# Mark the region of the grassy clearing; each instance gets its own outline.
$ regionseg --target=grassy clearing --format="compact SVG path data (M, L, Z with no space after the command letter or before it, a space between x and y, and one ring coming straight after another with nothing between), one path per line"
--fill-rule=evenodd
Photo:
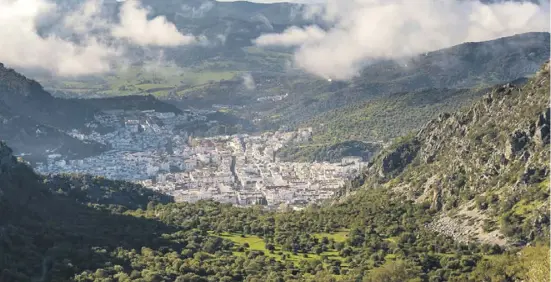
M267 251L265 241L261 238L257 236L251 236L241 237L241 235L235 234L226 234L228 233L220 235L222 238L227 239L232 241L236 244L240 246L244 245L246 242L249 246L249 250Z
M75 93L83 93L92 91L95 94L102 94L107 96L116 95L141 94L152 94L158 96L166 96L171 89L182 85L186 85L190 88L206 84L212 81L217 81L233 79L242 72L236 71L211 70L205 69L200 70L194 69L183 69L175 67L162 67L154 69L146 69L139 67L131 67L131 68L119 70L112 74L92 79L88 78L86 80L70 79L58 81L41 80L49 89Z
M262 251L266 257L274 258L279 261L289 261L297 263L301 261L309 261L318 260L322 261L323 256L329 258L327 259L341 261L341 267L347 267L347 263L344 263L344 258L340 257L338 252L334 250L324 252L319 255L313 253L303 254L301 253L297 254L287 251L283 251L279 245L274 245L275 249L272 253L266 248L266 244L264 240L257 236L250 235L243 237L239 234L232 234L224 233L219 235L219 237L229 240L235 243L235 246L233 254L237 256L246 256L245 252L238 251L238 247L242 247L246 242L249 246L248 251ZM328 237L334 238L336 242L341 242L345 240L344 231L332 234L327 233L315 234L314 236L319 238ZM328 265L325 262L324 265Z
M234 78L240 73L235 71L210 71L207 70L203 71L191 71L184 73L181 77L184 81L194 86L209 83L210 81L214 81L229 80Z

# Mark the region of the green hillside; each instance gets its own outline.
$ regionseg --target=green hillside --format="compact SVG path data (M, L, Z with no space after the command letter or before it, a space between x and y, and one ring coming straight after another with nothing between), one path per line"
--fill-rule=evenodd
M242 208L210 202L174 203L138 186L83 176L38 177L24 164L17 162L6 145L0 144L0 281L520 281L548 281L549 241L548 193L549 109L549 64L523 88L505 86L494 89L467 110L453 114L443 114L414 135L394 144L377 157L365 176L351 182L332 204L311 207L299 212L270 212L257 208ZM453 226L460 226L468 231L456 233ZM472 232L469 226L480 227Z
M382 141L387 142L397 137L406 135L413 130L419 129L427 122L436 117L439 113L459 109L471 104L473 100L478 98L484 94L486 89L474 90L452 89L432 89L403 93L397 93L322 114L303 124L303 126L311 126L320 134L315 134L315 141L324 142L332 142L345 140Z
M549 195L549 123L550 119L549 100L549 64L547 63L537 76L521 88L508 84L495 88L472 106L462 111L452 114L444 113L424 126L417 134L404 138L380 155L367 172L364 180L369 187L383 186L412 200L429 204L432 209L444 212L431 227L436 230L445 230L451 235L462 240L473 238L503 244L515 242L527 242L539 237L549 237L548 199Z
M425 90L392 94L323 113L299 125L303 127L312 127L314 131L312 141L308 144L283 148L279 153L280 157L289 160L301 160L332 159L316 156L321 154L320 150L335 151L331 147L351 147L346 145L347 140L359 140L355 142L367 142L372 144L371 148L366 148L362 151L377 152L381 144L385 144L398 137L406 135L413 131L418 129L442 112L455 110L470 105L472 101L483 95L487 89L474 90L460 89L431 89ZM360 155L350 150L340 150L341 154L335 154L336 158L344 156Z

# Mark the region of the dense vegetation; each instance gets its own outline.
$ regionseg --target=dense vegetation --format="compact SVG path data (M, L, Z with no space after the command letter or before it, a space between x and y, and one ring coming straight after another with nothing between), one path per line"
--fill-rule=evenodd
M357 148L349 144L361 144L361 141L351 142L346 140L360 140L366 142L388 143L395 138L406 135L411 132L419 129L430 120L437 117L439 113L456 109L469 105L485 93L486 89L475 90L459 89L432 89L426 90L392 94L323 113L299 125L312 127L315 131L312 141L307 144L286 148L279 153L281 157L290 160L329 160L348 155L357 155L361 151L377 152L377 147L361 149L336 150L335 148ZM324 151L329 151L329 155L335 155L334 151L341 152L335 157L324 157Z
M466 233L453 235L462 238L473 236L481 240L501 241L487 237L487 233L492 233L498 237L505 236L512 242L523 244L537 237L548 236L549 217L548 213L549 181L549 165L550 113L548 101L549 93L549 63L536 76L521 88L508 84L494 89L471 107L453 114L442 114L417 133L404 138L378 157L364 179L369 187L384 185L389 189L398 190L415 201L429 202L432 208L448 212L436 221L445 226L461 226ZM468 226L480 227L481 230L472 229ZM441 231L443 226L432 226ZM472 225L471 219L478 223Z
M208 136L231 135L255 131L255 126L247 120L238 117L231 113L221 111L217 111L206 114L206 121L200 121L200 120L189 123L176 126L176 130L181 130L195 136Z
M412 131L419 129L430 120L436 118L439 113L454 110L472 104L473 100L477 99L485 93L487 89L474 90L452 89L432 89L403 93L397 93L322 114L305 123L304 125L313 126L317 133L314 142L333 142L343 140L350 140L381 141L388 142L395 138L406 135Z
M110 207L115 208L119 211L142 209L146 209L148 204L152 202L166 204L174 201L172 197L143 187L143 186L129 182L109 180L99 176L82 175L74 174L60 174L58 175L52 175L44 176L42 181L49 189L53 193L57 195L69 197L83 204L98 204Z
M312 207L302 212L274 213L255 208L244 209L211 202L201 202L193 204L160 204L151 200L145 209L130 210L118 208L116 204L106 205L80 198L76 201L74 193L52 193L52 182L43 185L24 164L7 163L4 156L3 163L1 209L0 218L2 225L0 268L2 281L27 281L32 278L44 281L223 281L294 281L405 281L410 278L414 281L482 281L483 277L532 278L539 282L539 267L544 269L548 258L548 248L543 245L522 249L520 257L515 255L516 247L506 251L497 246L459 243L424 228L436 211L428 205L419 205L381 189L367 191L332 207ZM109 191L105 191L104 198L116 197L120 186L112 185ZM64 180L85 183L92 179L73 177ZM79 192L92 191L92 187Z
M401 139L376 158L367 175L352 182L343 193L351 196L339 198L329 205L313 206L299 212L269 212L258 207L244 208L211 202L175 203L139 186L92 177L74 175L39 177L26 165L16 161L8 147L0 146L0 281L340 281L549 281L549 218L547 214L548 186L549 114L545 101L549 93L549 64L538 76L521 89L508 86L497 88L467 111L472 114L441 115L417 134ZM463 238L436 228L434 223L443 218L461 215L463 206L485 217L465 219L469 225L485 223L485 234L497 228L507 240L505 244L480 237ZM504 141L512 150L501 165L504 170L497 173L487 172L488 153L495 151L485 145L492 143L499 149L502 143L496 142L502 132L508 136ZM423 189L415 188L429 171L440 174L441 184ZM478 143L458 158L447 146L458 146L452 139ZM465 134L464 138L454 138L459 130L450 121L463 122ZM521 125L526 125L529 131L523 134ZM424 189L433 196L422 197ZM489 128L490 123L495 127L495 136ZM449 158L464 162L459 166ZM515 128L521 132L508 135ZM444 164L455 165L456 171ZM467 116L473 117L470 121L462 120ZM487 176L478 180L480 172Z
M143 96L129 96L117 97L99 98L95 98L80 100L79 101L86 104L103 111L114 110L137 111L154 110L158 112L172 112L176 114L182 113L182 111L175 106L161 101L150 95Z
M358 141L346 141L330 145L310 143L299 145L290 145L282 148L277 152L277 156L283 161L316 162L340 162L343 157L351 156L360 157L365 161L367 161L380 150L381 145L377 143L369 143Z

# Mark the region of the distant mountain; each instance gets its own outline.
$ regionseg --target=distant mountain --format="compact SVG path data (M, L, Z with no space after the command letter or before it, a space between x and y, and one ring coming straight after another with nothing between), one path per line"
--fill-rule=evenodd
M217 19L230 19L251 22L261 22L256 15L263 15L269 23L284 25L307 23L313 22L305 17L301 12L305 9L304 5L291 3L271 3L269 4L244 1L222 2L211 0L160 1L150 0L140 0L142 5L149 8L151 17L163 15L173 22L179 25L183 22L196 23L204 23L210 20ZM118 15L118 10L124 1L108 0L102 2L104 8L114 16ZM84 2L80 0L54 0L53 2L58 3L63 10L73 10Z
M315 137L318 142L338 141L347 140L382 141L387 142L397 137L406 135L411 131L421 128L424 124L444 111L453 111L469 105L485 93L487 89L444 89L431 89L397 93L386 95L324 113L304 123L304 126L312 126L320 134Z
M43 89L39 83L24 76L11 69L6 68L0 63L0 139L8 142L18 154L24 154L26 159L33 161L41 160L48 154L60 153L69 157L80 158L100 153L107 149L104 145L87 141L82 141L69 136L66 132L75 129L86 132L90 131L86 124L95 121L95 115L103 111L116 109L123 110L155 110L159 112L173 112L178 114L182 111L174 106L158 100L152 96L135 96L115 97L96 99L67 99L54 97Z
M394 93L417 91L427 89L449 89L486 87L501 83L506 83L524 77L530 76L538 70L540 65L547 61L550 55L549 51L550 39L549 33L527 33L484 42L462 44L449 48L416 56L407 60L374 62L363 70L360 76L350 82L306 81L296 81L291 88L282 90L290 93L289 98L276 106L273 110L267 112L267 116L279 115L278 119L266 121L273 123L284 123L308 120L318 114L334 109Z
M235 62L237 58L244 60L248 54L241 48L253 46L252 41L264 33L281 32L292 26L301 26L314 23L323 24L304 17L304 5L285 3L262 4L243 1L231 2L221 2L210 0L176 1L141 0L141 4L150 10L149 17L164 16L169 21L175 24L181 32L207 38L210 43L206 46L187 46L176 48L164 48L164 57L169 61L174 61L179 67L189 67L201 65L204 60L228 61ZM103 1L103 12L105 17L115 20L124 1L119 2L113 1ZM55 0L64 11L75 10L83 1L76 0ZM144 54L141 50L134 50L134 58L136 62L143 62ZM49 32L49 27L44 27L44 32Z
M247 109L241 113L251 119L256 118L262 119L261 124L268 128L290 125L306 121L316 116L332 110L365 102L395 93L426 91L437 89L465 89L482 88L531 76L549 57L550 33L526 33L484 42L460 44L456 46L398 61L378 61L366 66L359 77L347 82L327 81L300 73L252 72L252 77L256 83L254 89L246 89L241 76L237 76L233 79L221 81L213 81L199 85L179 88L163 98L190 106L205 107L215 104L245 105ZM276 102L259 102L258 98L281 95L289 94L286 98Z
M103 145L80 141L63 132L75 128L84 129L86 123L92 121L98 110L74 100L55 98L45 91L38 82L28 79L11 69L6 68L0 63L0 139L9 142L17 152L26 154L28 159L35 160L43 158L45 154L61 153L71 156L85 156L98 153L105 149Z

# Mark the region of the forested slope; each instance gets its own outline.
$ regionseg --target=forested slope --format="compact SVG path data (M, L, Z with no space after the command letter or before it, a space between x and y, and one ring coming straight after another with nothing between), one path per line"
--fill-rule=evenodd
M379 156L366 174L365 185L370 187L381 186L404 195L417 202L429 203L433 210L448 212L432 227L445 232L443 225L460 225L465 233L449 232L459 238L466 239L470 236L487 239L487 233L506 238L492 240L501 243L527 242L539 237L549 237L548 197L549 193L549 124L550 120L549 103L549 64L547 63L532 80L520 88L510 84L497 87L472 106L453 114L444 113L428 123L416 134L407 137ZM477 223L467 228L469 218ZM461 217L465 219L461 226Z
M0 143L0 281L431 281L549 281L548 157L549 147L549 63L522 88L509 85L497 87L465 111L443 115L429 123L417 134L401 140L377 157L365 176L352 182L342 193L347 195L328 205L310 207L303 211L274 213L257 208L241 208L211 202L177 203L134 185L82 176L65 176L45 178L34 174L30 168L15 159L7 146ZM462 226L468 233L454 232L453 226Z
M432 89L408 92L394 93L334 110L318 115L310 120L299 125L313 128L314 134L311 142L301 146L290 146L282 149L278 154L281 158L288 160L304 160L309 161L320 160L338 160L338 157L356 155L353 150L340 150L343 154L334 154L333 158L321 156L324 151L334 151L331 147L344 147L353 140L357 143L365 142L371 145L368 151L373 154L377 152L379 148L378 143L388 143L395 138L403 136L421 128L425 123L438 116L440 112L450 111L471 105L473 101L481 97L488 89L483 88L479 89Z

